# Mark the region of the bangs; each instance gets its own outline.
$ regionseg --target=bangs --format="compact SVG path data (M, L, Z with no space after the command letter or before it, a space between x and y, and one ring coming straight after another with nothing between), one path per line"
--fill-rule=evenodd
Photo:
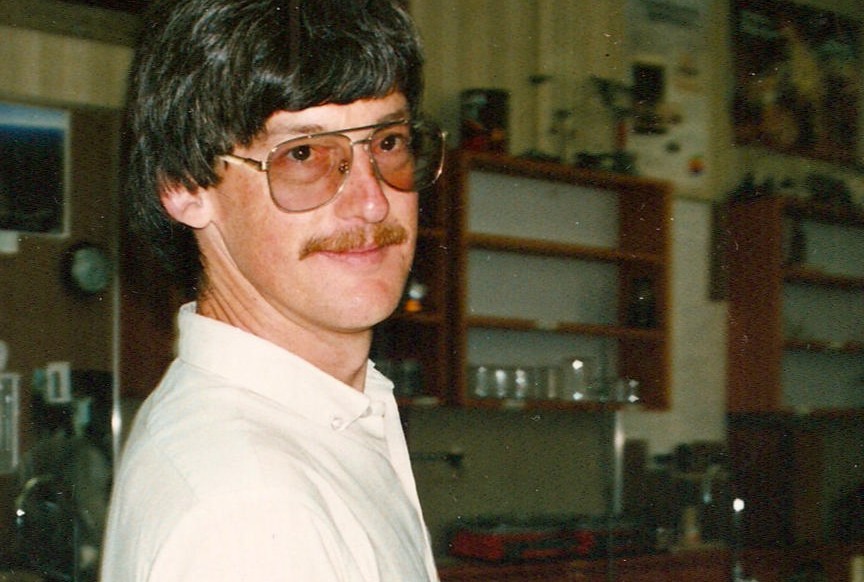
M315 12L326 4L312 4L301 10L299 30L290 31L292 22L281 19L260 20L259 25L270 30L259 36L270 41L256 47L252 57L253 67L236 63L238 69L245 68L252 75L246 86L247 92L237 103L245 104L247 110L234 112L232 119L243 122L233 137L240 143L248 144L263 128L265 122L276 110L295 111L326 104L348 104L357 100L383 97L400 90L405 96L412 113L416 111L422 90L422 57L416 37L409 25L384 27L373 12L363 10L354 15L339 12L322 15ZM339 20L330 26L322 26L330 17ZM346 29L342 22L354 18L353 26Z

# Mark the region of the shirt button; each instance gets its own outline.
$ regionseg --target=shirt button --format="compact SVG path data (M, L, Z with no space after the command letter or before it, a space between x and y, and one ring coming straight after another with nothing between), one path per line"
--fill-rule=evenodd
M344 419L338 416L332 416L331 419L331 428L334 430L341 430L345 427L345 423Z

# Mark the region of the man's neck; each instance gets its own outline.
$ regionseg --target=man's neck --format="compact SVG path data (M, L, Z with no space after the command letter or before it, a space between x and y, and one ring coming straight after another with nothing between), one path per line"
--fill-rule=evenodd
M249 312L240 311L211 295L205 294L197 301L197 313L236 327L257 336L283 348L358 391L363 392L365 388L366 371L372 336L372 330L343 332L315 330L292 322L274 324L280 317L253 317Z

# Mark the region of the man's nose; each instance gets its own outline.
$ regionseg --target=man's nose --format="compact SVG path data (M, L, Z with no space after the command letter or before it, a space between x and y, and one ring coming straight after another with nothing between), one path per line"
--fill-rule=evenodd
M337 200L339 215L347 218L360 217L366 222L375 223L383 221L389 213L389 201L384 190L384 185L374 165L374 161L369 153L366 139L351 143L354 150L353 160L341 194Z

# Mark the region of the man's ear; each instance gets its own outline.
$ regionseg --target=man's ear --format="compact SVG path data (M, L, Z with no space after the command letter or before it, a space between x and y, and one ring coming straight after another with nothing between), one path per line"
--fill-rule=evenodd
M190 189L182 185L167 185L160 194L161 202L167 213L177 221L194 229L204 228L211 222L211 209L209 193L206 189L200 188Z

